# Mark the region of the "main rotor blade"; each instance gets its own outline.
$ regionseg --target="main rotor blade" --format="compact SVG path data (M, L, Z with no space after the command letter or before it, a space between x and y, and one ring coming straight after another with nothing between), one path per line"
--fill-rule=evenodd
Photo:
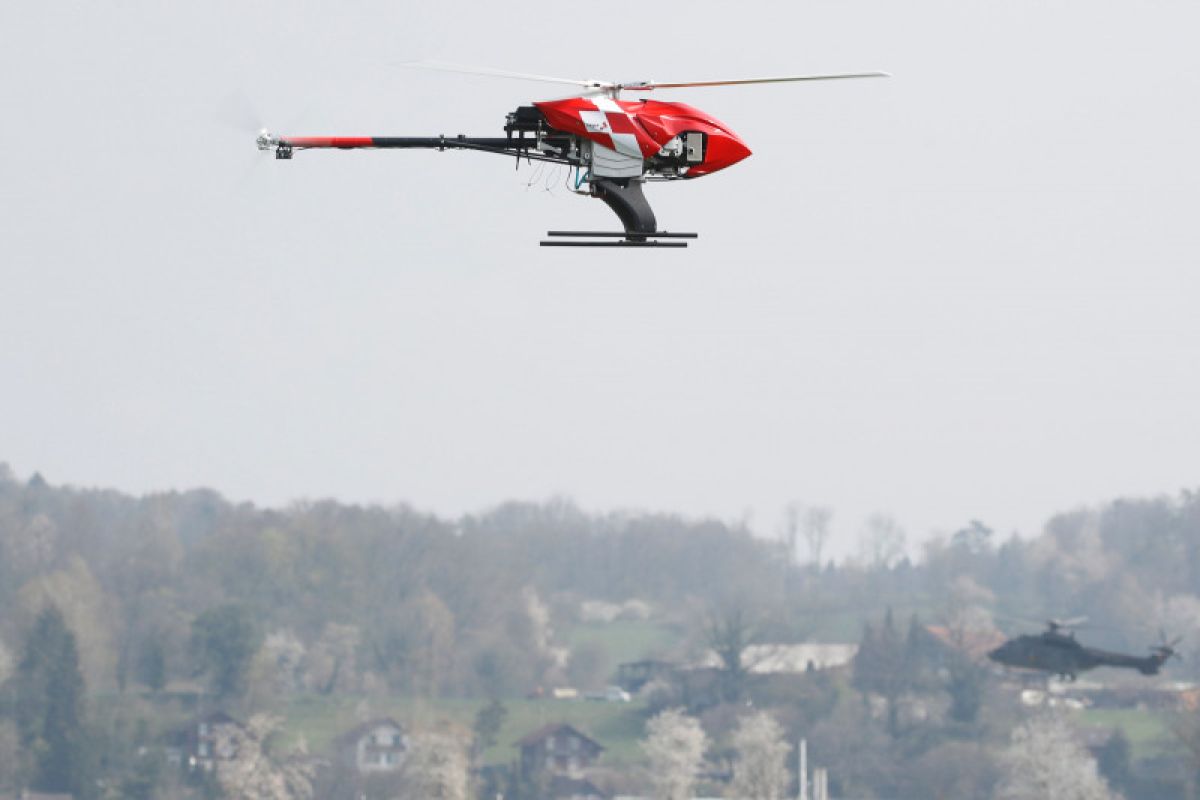
M540 82L566 84L595 89L613 89L617 84L603 81L565 78L462 65L436 61L411 61L409 62L394 62L394 66L413 69L424 69L447 72Z
M854 73L799 76L773 77L745 79L670 83L649 81L624 84L620 84L620 88L631 91L648 91L661 88L690 88L792 82L834 80L885 77L890 77L890 73L882 72Z
M1048 625L1064 628L1078 628L1088 622L1088 616L1080 616L1066 619L1052 619L1047 621Z

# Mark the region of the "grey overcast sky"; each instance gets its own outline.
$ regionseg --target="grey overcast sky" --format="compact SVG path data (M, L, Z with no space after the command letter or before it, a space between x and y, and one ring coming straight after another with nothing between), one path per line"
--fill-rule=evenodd
M1035 533L1050 513L1123 495L1171 493L1197 485L1200 462L1200 258L1200 6L1191 0L961 0L542 4L405 2L109 2L5 3L0 9L0 460L55 481L140 492L205 485L265 505L312 497L398 502L449 514L562 493L593 509L646 508L741 519L770 535L789 499L833 506L843 553L871 512L891 512L916 540L979 517L1003 532ZM566 194L562 173L535 173L504 159L469 153L314 152L277 164L228 123L251 105L277 133L498 135L506 112L563 87L389 68L388 63L418 57L577 77L669 80L886 69L892 80L659 93L697 105L729 123L756 153L734 169L695 182L648 187L662 226L702 233L687 252L544 251L536 243L547 228L608 228L616 222L602 203Z

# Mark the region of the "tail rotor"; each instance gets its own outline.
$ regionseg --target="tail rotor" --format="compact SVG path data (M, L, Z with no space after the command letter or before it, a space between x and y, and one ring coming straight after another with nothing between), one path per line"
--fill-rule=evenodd
M1151 674L1156 673L1160 667L1172 658L1178 658L1182 660L1182 656L1175 650L1182 640L1183 636L1178 636L1168 641L1165 633L1160 628L1159 632L1160 643L1149 647L1152 654L1150 658L1153 667Z

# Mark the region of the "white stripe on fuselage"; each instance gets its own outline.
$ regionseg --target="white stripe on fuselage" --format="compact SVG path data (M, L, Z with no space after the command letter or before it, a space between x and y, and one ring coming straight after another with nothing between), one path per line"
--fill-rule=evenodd
M642 158L643 154L635 134L627 133L612 133L611 123L605 132L610 132L614 148L620 153L634 157ZM631 126L635 124L626 112L615 100L605 97L591 98L595 106L602 112L606 114L620 114L630 121ZM588 122L584 120L585 128Z

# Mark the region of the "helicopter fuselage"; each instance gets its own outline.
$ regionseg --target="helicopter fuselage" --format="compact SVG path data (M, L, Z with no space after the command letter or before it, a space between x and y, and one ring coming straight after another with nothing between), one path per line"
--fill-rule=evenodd
M506 117L505 139L458 137L381 137L275 136L263 129L255 141L260 150L274 150L277 159L292 159L294 151L313 148L352 149L404 149L471 150L513 156L520 160L560 163L574 169L574 179L568 174L566 185L573 192L601 200L615 212L622 223L624 231L548 231L552 241L541 241L542 246L623 247L684 247L699 234L661 230L641 188L647 181L690 179L712 174L740 162L752 153L745 143L722 122L686 103L620 99L622 91L641 93L662 89L687 89L888 77L886 72L854 72L673 82L580 80L430 61L402 62L400 66L532 81L574 85L581 94L520 107Z
M557 132L572 134L591 144L591 170L600 177L630 177L634 175L606 175L612 172L644 173L669 178L693 178L707 175L733 165L749 156L752 152L731 129L707 113L683 103L648 100L624 101L606 97L575 97L553 101L535 102L534 106L543 116L547 127Z
M1009 667L1041 671L1061 676L1073 680L1079 673L1101 666L1135 669L1146 675L1157 674L1167 657L1161 652L1155 652L1145 658L1083 646L1073 636L1048 630L1042 634L1017 636L987 654L991 660Z
M606 96L587 96L540 102L520 107L506 116L503 138L455 137L274 136L263 130L256 141L261 150L274 149L277 158L290 159L296 149L402 149L471 150L514 156L519 160L534 160L562 164L577 169L573 190L602 200L617 214L623 224L626 244L645 244L650 236L694 238L695 234L670 234L658 231L656 218L641 190L644 182L700 178L731 166L751 155L750 149L735 133L714 117L687 104L649 100L625 101Z

